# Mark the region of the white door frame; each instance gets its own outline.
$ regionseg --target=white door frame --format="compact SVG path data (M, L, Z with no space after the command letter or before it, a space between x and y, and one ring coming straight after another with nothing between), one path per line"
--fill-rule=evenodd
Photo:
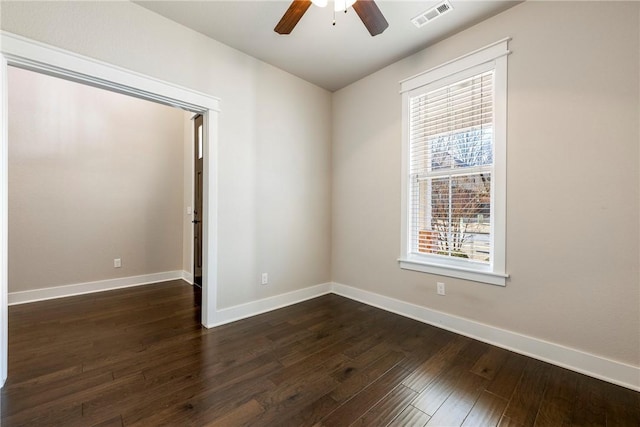
M7 66L15 66L97 87L203 114L204 118L204 162L203 209L204 213L203 248L202 324L208 328L215 324L217 292L217 228L217 190L218 184L217 167L218 122L220 100L214 97L99 61L6 32L0 32L0 262L0 387L4 385L7 377L8 359L8 149L8 103Z

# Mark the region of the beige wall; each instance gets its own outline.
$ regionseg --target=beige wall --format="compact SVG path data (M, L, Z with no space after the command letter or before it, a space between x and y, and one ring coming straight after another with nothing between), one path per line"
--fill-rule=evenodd
M639 7L638 2L526 2L421 52L400 61L334 94L333 105L333 229L332 260L334 281L581 350L636 366L640 366L639 221ZM402 270L396 261L400 253L400 218L401 108L398 81L511 35L508 79L508 165L507 270L510 275L506 288ZM447 297L436 296L436 280L447 283Z
M2 29L221 98L219 138L219 163L218 307L222 308L330 281L331 188L331 94L322 89L129 2L3 2L1 18ZM269 272L270 285L260 286L261 272Z
M9 291L14 292L107 279L178 270L182 268L183 138L183 112L176 109L28 71L9 67ZM113 268L113 258L122 258L122 268Z

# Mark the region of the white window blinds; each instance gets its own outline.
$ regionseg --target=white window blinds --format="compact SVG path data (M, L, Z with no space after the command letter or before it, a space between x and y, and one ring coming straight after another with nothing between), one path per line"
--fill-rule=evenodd
M410 177L409 226L410 250L412 254L463 260L475 263L491 264L492 244L492 178L494 158L494 69L409 98L409 169Z

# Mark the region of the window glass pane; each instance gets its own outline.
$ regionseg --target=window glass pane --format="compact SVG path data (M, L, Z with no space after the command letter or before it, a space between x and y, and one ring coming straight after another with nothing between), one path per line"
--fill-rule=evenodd
M418 200L415 225L417 229L417 253L461 258L484 263L490 263L490 232L491 178L490 173L478 173L476 174L450 176L418 180L416 187Z
M455 169L493 164L493 70L416 97L411 100L410 113L411 168L413 172L427 171L443 169Z
M201 125L199 126L198 127L198 159L202 159L203 157L203 126Z
M412 221L411 240L414 253L484 263L491 263L491 172L494 160L493 145L493 83L494 71L491 70L414 97L410 101L410 167L412 183Z
M491 142L492 136L492 127L484 127L486 128L473 129L458 133L441 135L428 141L431 151L431 159L430 165L433 170L448 168L460 168L489 165L493 163L493 158Z

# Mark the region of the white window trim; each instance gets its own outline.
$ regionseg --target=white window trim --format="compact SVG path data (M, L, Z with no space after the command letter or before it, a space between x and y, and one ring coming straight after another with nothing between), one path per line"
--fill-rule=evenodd
M505 38L468 54L401 81L402 105L402 183L401 204L402 208L401 225L401 254L398 260L400 268L496 285L505 286L508 275L506 271L506 139L507 117L507 59L509 38ZM445 260L434 262L411 254L408 234L410 225L408 202L410 198L409 171L409 102L411 91L436 83L440 85L454 75L487 65L494 69L495 80L494 87L495 92L494 107L494 161L492 206L493 226L492 230L494 245L491 265L483 265L461 264L460 260Z

